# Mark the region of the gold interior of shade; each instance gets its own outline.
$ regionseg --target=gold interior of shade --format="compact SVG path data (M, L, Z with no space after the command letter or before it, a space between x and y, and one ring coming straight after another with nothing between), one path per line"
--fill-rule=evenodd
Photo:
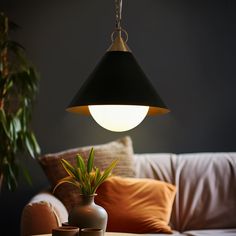
M85 115L90 115L90 113L88 107L89 106L77 106L75 107L70 107L65 110L69 112L84 114ZM154 115L165 114L169 112L170 112L170 110L166 108L154 107L149 107L148 115Z

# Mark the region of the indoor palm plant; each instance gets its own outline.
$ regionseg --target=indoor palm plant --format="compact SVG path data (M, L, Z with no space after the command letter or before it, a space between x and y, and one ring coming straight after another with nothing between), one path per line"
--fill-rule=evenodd
M92 148L89 154L87 165L85 164L84 159L80 154L76 154L76 166L73 166L68 162L64 159L61 160L62 165L68 174L68 175L59 181L54 190L59 186L64 183L68 183L78 187L80 192L81 204L73 208L69 215L68 221L69 225L76 226L80 228L99 228L106 229L107 221L107 214L104 208L95 204L94 202L94 198L97 188L110 176L112 171L117 164L118 160L114 160L103 172L97 167L94 166L94 149Z
M21 170L29 183L31 181L27 170L20 161L19 154L27 152L33 157L40 152L40 149L30 125L33 104L38 87L38 81L39 77L35 69L26 57L24 48L18 43L10 39L9 31L17 29L17 25L9 21L7 17L4 13L0 12L0 145L0 189L1 187L2 180L6 183L9 190L13 190L17 187L19 170Z

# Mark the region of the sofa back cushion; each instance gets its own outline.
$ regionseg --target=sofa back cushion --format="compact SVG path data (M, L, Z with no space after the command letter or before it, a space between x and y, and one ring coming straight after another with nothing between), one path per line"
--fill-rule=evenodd
M234 228L236 228L236 153L200 153L198 154L185 154L179 155L177 159L176 176L176 184L178 187L178 194L176 200L178 203L178 226L179 230L200 229Z
M135 154L134 157L134 162L135 176L138 178L151 178L175 184L175 174L176 162L177 158L176 154L166 153L148 153L146 154Z
M174 185L175 185L175 171L177 158L176 154L166 153L149 153L145 154L135 154L134 157L134 161L135 173L137 178L150 178L170 183ZM176 201L175 199L172 209L172 213L171 215L170 224L171 228L176 229L177 229L177 221L176 216L177 216L176 212L177 208ZM177 188L177 196L178 194L178 186L176 186Z
M141 154L135 155L135 161L136 177L153 178L174 184L177 188L176 198L172 210L171 222L172 228L181 231L197 229L236 228L236 153L195 153L193 154L182 154L178 155L170 154Z

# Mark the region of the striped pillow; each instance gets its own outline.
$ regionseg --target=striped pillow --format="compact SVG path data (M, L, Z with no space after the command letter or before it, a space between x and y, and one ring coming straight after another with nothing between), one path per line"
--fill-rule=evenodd
M39 158L40 163L49 181L53 188L59 180L67 175L60 162L61 158L65 159L73 165L76 165L75 158L76 154L78 153L87 160L91 147L94 147L95 158L94 162L95 166L103 170L115 159L119 159L119 162L113 171L113 174L116 175L126 177L134 177L133 162L133 151L132 142L131 138L127 136L118 140L106 144L91 146L81 147L64 151L58 153L50 154L45 155ZM78 205L80 201L79 192L77 188L71 185L67 184L63 184L56 190L55 195L57 197L63 202L69 212L73 207L73 206Z

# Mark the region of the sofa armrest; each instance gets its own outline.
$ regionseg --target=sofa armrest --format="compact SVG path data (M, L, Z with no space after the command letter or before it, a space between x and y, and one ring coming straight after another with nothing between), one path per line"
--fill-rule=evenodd
M21 236L30 236L36 234L44 234L51 233L53 228L60 226L64 222L68 222L68 213L65 207L62 202L49 192L42 192L33 197L29 203L24 207L21 218Z

